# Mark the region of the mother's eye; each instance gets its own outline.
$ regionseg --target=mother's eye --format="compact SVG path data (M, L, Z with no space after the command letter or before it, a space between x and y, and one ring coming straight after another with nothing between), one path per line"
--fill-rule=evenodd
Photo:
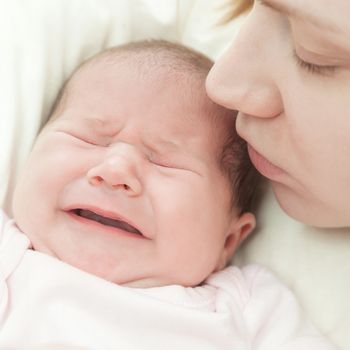
M327 65L320 65L309 62L306 61L299 57L295 50L293 50L293 55L294 59L298 66L310 73L315 74L321 75L325 75L325 76L333 74L336 68L335 66Z

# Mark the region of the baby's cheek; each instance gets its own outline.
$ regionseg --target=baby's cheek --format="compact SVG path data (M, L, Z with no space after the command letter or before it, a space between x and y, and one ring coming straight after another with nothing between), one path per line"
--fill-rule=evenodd
M44 149L36 148L33 151L21 174L15 190L13 208L15 219L26 222L32 217L31 222L35 218L39 218L43 221L50 209L54 208L60 192L64 187L68 177L69 171L68 163L62 152L50 152Z

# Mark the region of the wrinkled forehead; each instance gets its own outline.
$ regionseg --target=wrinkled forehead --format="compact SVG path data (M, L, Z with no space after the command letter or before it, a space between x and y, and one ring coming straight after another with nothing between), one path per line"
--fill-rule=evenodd
M172 93L174 97L173 101L180 100L192 100L192 105L205 102L205 75L201 78L197 75L192 74L188 71L175 70L170 68L165 64L152 64L152 62L145 64L132 57L125 59L118 59L111 62L102 59L96 60L81 67L72 77L68 85L68 90L70 95L80 95L86 92L93 94L97 94L103 92L112 96L114 90L117 94L123 91L131 95L134 91L142 95L147 95L156 94L162 98L167 91Z
M100 77L104 79L109 77L117 78L119 75L122 79L126 74L130 79L139 80L147 80L148 83L155 82L163 83L178 82L189 87L194 83L201 83L204 87L205 78L209 71L210 67L207 69L200 68L186 62L182 62L181 59L164 57L157 55L152 56L152 53L123 52L115 54L102 53L101 57L98 56L87 62L80 67L72 77L72 82L76 82L80 78L87 78L91 79Z
M95 134L116 136L119 131L129 129L131 137L139 144L147 145L158 152L169 152L173 154L185 154L200 160L211 173L228 180L226 175L222 168L222 152L230 134L235 128L234 112L230 112L212 102L207 95L205 89L205 78L194 77L188 74L170 72L166 69L156 69L152 72L136 69L132 62L125 62L121 64L108 65L99 63L87 66L76 73L68 86L62 114L59 118L69 119L69 124Z
M227 122L223 116L222 108L214 104L206 94L205 85L205 75L195 74L190 71L183 71L159 65L140 65L131 58L111 62L99 61L90 63L78 70L71 80L67 87L66 108L79 110L80 116L92 115L104 120L113 118L117 120L126 116L139 117L149 121L149 125L163 132L169 131L190 139L193 135L201 136L214 150L218 145L226 128Z
M100 110L103 105L106 112L112 113L114 108L124 108L129 111L137 107L141 110L149 109L158 110L164 114L164 121L167 114L172 115L176 114L176 120L195 124L209 120L214 109L205 89L205 74L200 74L187 70L173 69L166 65L148 63L143 64L132 58L117 60L111 62L100 60L88 64L77 71L72 78L67 87L67 104L83 104L91 110L95 108Z

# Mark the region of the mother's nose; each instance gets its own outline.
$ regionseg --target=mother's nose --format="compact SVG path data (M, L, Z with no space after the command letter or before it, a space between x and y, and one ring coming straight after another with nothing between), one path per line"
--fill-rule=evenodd
M276 63L279 59L278 55L271 46L271 42L274 38L265 39L271 35L264 29L258 14L251 14L244 25L241 29L231 46L215 64L208 75L206 83L207 92L210 98L219 104L224 106L229 109L237 110L252 116L264 118L269 118L277 116L283 111L283 103L278 85L279 67Z
M87 172L87 178L90 184L94 186L104 186L113 190L120 190L124 192L129 196L136 196L141 195L143 189L140 174L140 164L138 164L138 158L130 152L113 152L101 160Z

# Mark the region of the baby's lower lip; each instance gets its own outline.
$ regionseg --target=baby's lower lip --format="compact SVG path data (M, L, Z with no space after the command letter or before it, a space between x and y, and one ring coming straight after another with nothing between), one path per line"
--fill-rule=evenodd
M260 173L264 176L272 180L276 180L276 179L280 178L281 175L285 173L283 170L272 163L255 150L252 146L248 144L248 152L251 160L253 164Z
M81 224L83 224L92 228L93 229L102 230L109 233L122 235L127 237L131 237L140 239L145 238L145 237L139 234L132 233L119 228L104 225L96 221L90 220L81 216L77 215L74 211L75 210L70 210L66 212L70 217Z

